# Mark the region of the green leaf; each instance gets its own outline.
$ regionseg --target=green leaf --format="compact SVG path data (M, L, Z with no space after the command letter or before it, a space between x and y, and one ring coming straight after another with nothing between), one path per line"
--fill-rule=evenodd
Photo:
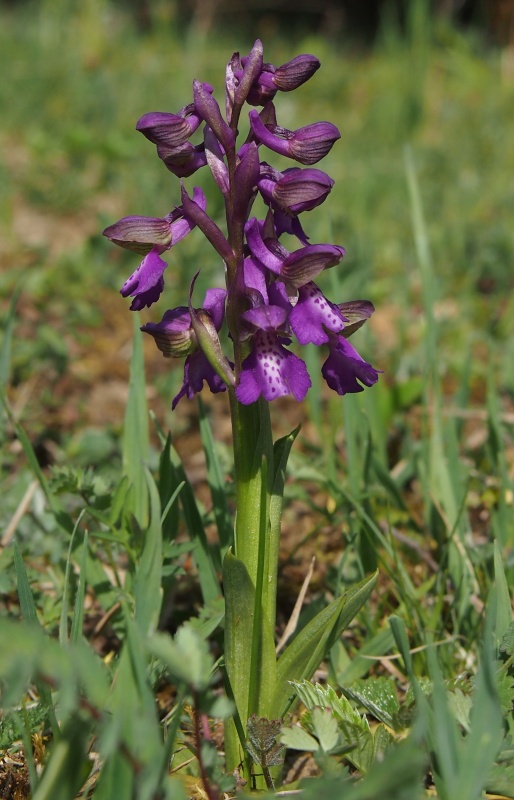
M503 635L500 646L500 651L504 653L509 657L514 655L514 621L511 621L509 626Z
M161 586L163 557L162 548L161 512L159 495L154 481L149 471L146 470L147 488L150 504L150 521L145 534L144 546L140 562L137 567L134 589L135 603L135 617L142 631L146 633L157 627L162 600L162 590Z
M399 704L394 685L392 680L383 676L376 676L366 681L361 680L357 681L350 687L343 688L344 694L360 704L377 719L392 728L396 729L396 716L399 710Z
M13 541L13 546L14 564L17 581L17 588L20 605L21 614L25 621L34 625L43 630L38 618L37 611L30 585L21 554L17 542Z
M225 480L221 468L210 424L205 411L205 407L199 395L198 396L200 431L207 464L207 477L212 499L213 511L216 522L221 551L222 558L233 543L233 528L228 507Z
M314 617L299 633L283 653L277 663L276 682L270 709L270 716L277 717L284 715L291 701L290 681L299 681L311 677L329 650L368 599L377 581L377 572L370 577L354 587L345 595L336 599Z
M316 752L319 748L319 744L317 740L307 732L304 728L297 724L287 727L283 727L281 730L281 740L282 744L291 749L310 752Z
M149 430L142 337L140 329L139 316L137 312L133 316L133 347L130 365L129 391L124 423L122 450L122 456L123 474L127 476L134 492L134 514L140 526L144 528L148 522L148 504L147 481L145 476L144 467L148 460L149 448Z
M269 623L264 614L261 615L261 634L257 639L259 649L257 653L253 653L254 635L255 589L245 566L229 549L225 557L223 568L223 579L225 594L225 663L235 701L243 726L246 724L250 711L248 707L248 695L253 658L256 684L254 688L255 694L260 700L259 715L278 718L278 715L271 715L268 710L274 685L274 674L276 661L274 643Z
M190 626L186 624L180 627L173 640L169 635L156 633L149 638L146 646L149 652L160 659L168 670L172 678L180 684L184 684L196 691L204 691L210 684L212 679L213 661L207 642Z
M79 582L75 599L74 611L70 636L70 642L78 642L82 636L84 615L84 605L86 585L86 571L88 548L88 535L86 531L84 535L80 565Z
M311 721L314 733L319 742L321 749L328 754L338 744L339 736L339 730L337 721L329 709L316 708L312 710Z
M2 341L0 349L0 390L4 391L8 387L11 359L11 354L12 336L16 313L16 307L21 290L21 287L17 287L14 291L12 295L4 325L4 329Z
M512 622L512 609L509 589L506 577L499 545L496 539L494 542L494 564L496 607L495 636L498 644L501 642L504 635L508 630Z
M52 744L49 758L46 762L41 778L33 795L33 800L68 800L75 797L83 785L91 769L91 764L88 754L88 744L91 734L92 722L77 714L68 720L62 731L62 736Z
M185 520L191 541L196 545L194 555L198 568L199 578L204 602L208 604L222 594L217 574L217 570L221 568L218 557L219 553L209 545L206 535L201 515L198 509L194 492L186 475L179 456L173 447L170 447L169 453L170 463L173 473L175 485L184 484L180 494L180 499L184 513Z
M279 765L283 762L283 748L278 739L280 733L283 719L272 720L252 714L249 718L247 724L248 741L247 742L247 749L255 763L264 768Z

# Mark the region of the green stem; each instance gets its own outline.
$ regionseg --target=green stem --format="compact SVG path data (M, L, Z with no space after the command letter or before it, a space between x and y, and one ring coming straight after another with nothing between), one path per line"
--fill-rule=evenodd
M225 627L225 652L227 672L231 682L242 728L246 731L247 716L254 713L266 716L273 685L276 665L274 641L276 576L278 568L277 548L270 555L270 512L273 476L273 446L268 403L262 401L246 406L239 403L230 390L233 436L236 494L236 512L234 546L234 556L229 555L224 570L226 612ZM227 770L233 770L241 761L241 748L235 725L231 722L226 725L225 746Z

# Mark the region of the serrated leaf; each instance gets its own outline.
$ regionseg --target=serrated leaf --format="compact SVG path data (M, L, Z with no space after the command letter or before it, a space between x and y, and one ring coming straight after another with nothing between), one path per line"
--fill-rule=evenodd
M269 713L274 717L283 716L290 703L291 691L290 682L302 680L311 676L329 650L369 597L377 581L377 572L369 578L352 588L345 596L337 598L311 620L287 647L277 663L276 683Z
M514 621L511 621L510 625L506 631L503 635L500 646L500 651L504 653L509 657L514 655Z
M312 710L316 707L330 708L333 713L339 721L360 727L364 730L369 730L369 726L366 719L360 715L358 711L352 707L348 700L343 696L338 696L332 687L328 686L323 687L318 683L314 685L308 681L304 681L301 683L293 683L298 694L298 698L305 705L307 709Z
M495 677L497 681L496 686L498 694L498 698L503 711L508 712L512 710L514 699L514 677L504 670L500 670Z
M319 708L314 708L311 715L311 720L314 734L319 741L320 747L324 752L329 753L338 744L339 736L339 730L337 721L329 709Z
M281 730L281 738L280 740L287 748L297 750L311 752L316 752L319 748L319 742L299 725L294 725L290 727L283 727Z
M264 717L259 717L254 714L249 717L247 724L247 732L248 736L247 749L255 763L263 767L277 766L283 762L283 749L281 744L278 739L283 721L282 719L270 720Z
M192 627L186 624L180 627L173 640L169 635L156 633L149 638L147 644L147 649L164 663L173 679L199 691L206 689L211 681L213 666L213 660L210 654L208 644Z
M399 710L399 704L394 685L391 679L381 676L356 681L350 687L346 687L342 690L346 696L359 703L371 714L377 719L390 727L394 729L396 724L396 716Z

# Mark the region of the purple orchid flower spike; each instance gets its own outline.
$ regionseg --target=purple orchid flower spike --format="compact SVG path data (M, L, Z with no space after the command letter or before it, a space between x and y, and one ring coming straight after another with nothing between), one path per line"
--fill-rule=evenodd
M242 317L249 331L253 331L253 350L243 363L239 384L235 391L237 399L244 404L253 403L261 396L268 401L290 394L298 401L303 399L311 385L305 362L283 346L283 329L287 322L287 311L280 306L264 304L244 313Z
M325 270L338 265L346 253L343 247L331 243L312 244L299 218L326 201L335 183L328 174L314 167L340 137L339 129L330 122L317 122L291 131L279 125L274 100L279 93L293 91L310 79L320 66L318 59L310 54L299 55L278 67L264 61L262 43L257 39L247 57L234 53L225 70L225 108L222 112L209 83L193 80L193 101L174 114L160 111L143 115L136 128L157 147L157 153L169 171L183 180L207 164L224 203L225 227L207 213L205 195L196 187L191 196L181 180L181 205L163 218L138 216L126 217L103 231L117 245L142 254L143 260L121 289L121 295L132 298L131 310L139 310L156 303L164 289L165 253L197 226L223 260L227 289L208 292L202 307L195 310L191 304L167 311L159 324L147 323L142 330L151 334L166 357L186 357L183 386L173 402L173 408L182 396L194 397L205 381L214 392L230 389L240 403L251 404L261 397L267 401L289 394L300 401L311 386L305 363L286 347L294 336L299 345L328 346L329 353L322 370L328 385L340 394L359 391L377 381L379 372L362 358L347 340L370 316L374 307L367 300L333 304L313 281ZM292 159L307 168L295 166L280 171L260 158L261 146ZM250 132L244 144L237 143L239 120L244 103L262 110L249 109ZM225 323L234 349L234 368L223 352L218 332ZM248 217L259 194L268 210L264 219ZM301 246L291 252L280 242L284 233L295 237ZM190 140L203 123L203 141L195 144Z

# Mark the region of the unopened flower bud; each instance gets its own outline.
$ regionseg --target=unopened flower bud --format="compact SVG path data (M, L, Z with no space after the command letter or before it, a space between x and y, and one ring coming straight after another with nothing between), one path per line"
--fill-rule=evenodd
M177 357L185 357L197 349L196 336L191 325L191 319L188 307L179 307L166 311L160 323L149 322L142 326L140 330L153 336L158 348L166 358Z
M162 112L153 112L143 115L139 120L136 126L136 130L140 131L148 140L157 145L165 145L172 148L180 146L189 139L201 123L202 117L195 110L194 104L190 104L178 114Z
M278 89L285 92L294 90L310 79L315 72L319 69L320 63L318 59L312 55L308 54L303 54L294 58L285 64L275 69L273 77L273 82Z

